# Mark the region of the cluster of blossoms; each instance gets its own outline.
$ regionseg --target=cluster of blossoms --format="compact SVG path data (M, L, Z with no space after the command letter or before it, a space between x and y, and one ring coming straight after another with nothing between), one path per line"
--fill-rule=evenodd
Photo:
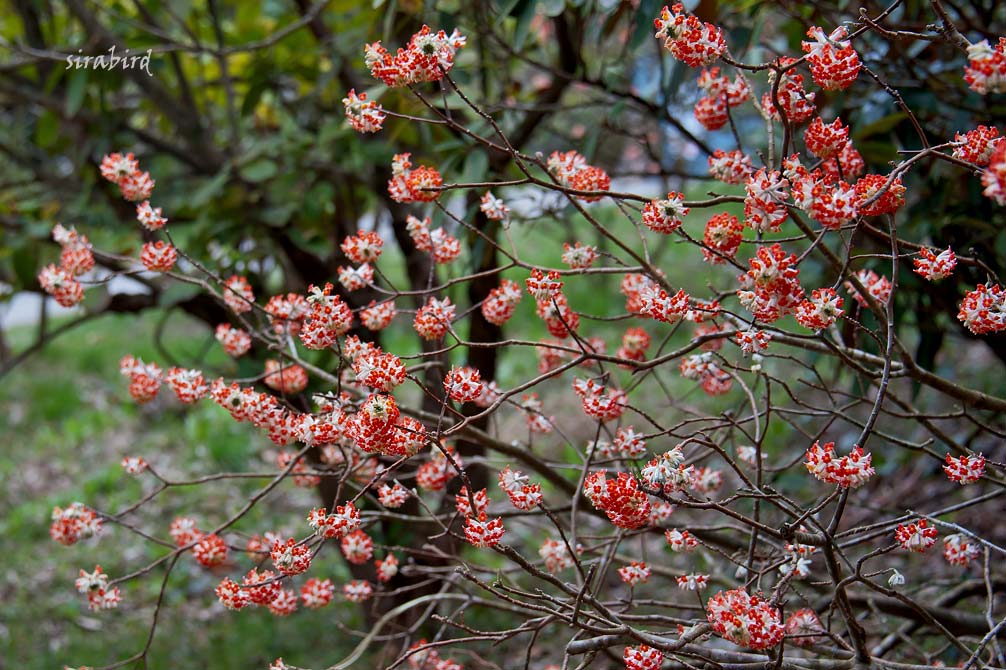
M979 480L983 475L985 470L986 460L984 456L980 454L972 455L964 455L954 458L951 454L947 454L943 468L947 476L950 480L962 485L970 484Z
M756 650L774 647L781 641L787 631L781 621L779 610L761 598L749 594L742 588L717 593L707 601L707 617L714 631L734 644Z
M546 539L539 550L539 555L543 560L547 569L551 574L555 574L574 565L573 558L564 542L551 539Z
M762 95L761 106L772 119L782 121L783 116L789 124L798 125L803 123L813 115L816 109L816 92L807 92L804 87L803 76L794 70L796 59L788 57L781 57L775 61L775 66L769 73L769 84L772 89Z
M691 67L698 67L710 64L716 60L726 51L727 47L722 30L713 24L701 22L696 16L686 13L681 3L673 5L670 9L665 6L654 22L656 37L663 40L664 47L677 59Z
M1006 330L1006 292L997 284L986 285L980 284L972 291L968 292L959 307L958 318L969 331L977 335L982 335Z
M625 647L623 654L623 660L625 664L626 670L659 670L663 662L663 654L660 650L644 645L639 645L634 647Z
M434 32L426 24L411 37L406 47L392 54L378 42L365 45L365 62L372 75L390 87L401 87L423 82L438 81L453 67L456 51L466 45L466 38L455 29L449 36L444 30Z
M813 610L805 608L798 610L787 618L785 626L787 641L797 646L807 646L817 643L825 630L818 616Z
M936 543L938 534L937 529L929 526L926 519L922 519L917 522L906 524L899 524L895 531L895 538L902 548L914 552L923 553Z
M81 539L93 536L100 532L102 525L102 519L93 510L78 502L74 502L66 508L54 507L51 516L52 522L49 529L50 537L58 543L68 546L73 545Z
M504 221L509 217L510 209L503 200L495 196L488 190L481 198L480 209L488 219L496 221Z
M120 589L116 586L109 587L108 577L103 571L100 565L96 565L94 571L90 572L81 569L75 583L76 588L80 594L86 596L89 609L93 611L116 608L121 600Z
M786 254L778 243L769 247L760 246L755 257L749 259L749 270L737 278L741 287L737 292L738 298L743 306L751 312L755 320L764 323L771 323L794 311L804 298L804 291L799 282L799 271L796 266L797 260L795 254Z
M855 81L861 68L860 60L857 52L853 49L849 40L844 39L848 34L845 26L840 26L827 35L822 28L814 26L807 30L807 35L812 41L802 41L802 49L807 55L807 60L815 83L825 90L842 90L848 88Z
M355 89L351 89L342 101L344 105L347 119L355 131L362 133L373 133L381 130L386 114L380 104L367 99L367 93L356 94Z
M944 539L944 545L943 554L946 561L952 565L962 567L966 567L980 556L981 552L980 548L977 542L965 535L959 533L946 536Z
M575 151L560 152L556 151L549 156L547 163L548 170L561 186L577 191L598 192L608 191L610 187L610 176L602 169L588 164L586 158ZM595 201L600 199L601 195L579 196L586 201Z
M998 142L990 155L988 164L981 176L981 182L984 187L983 194L1001 206L1006 205L1006 143Z
M698 79L697 86L707 94L698 100L693 109L696 120L709 131L713 131L723 127L729 120L729 109L739 106L751 98L750 90L745 79L739 75L732 81L728 77L721 75L719 67L714 67L709 69L704 69Z
M857 446L847 455L837 458L834 453L834 442L829 442L823 445L816 443L807 451L805 465L808 471L816 478L826 483L835 484L843 488L858 488L867 482L875 472L872 466L872 454L864 452L862 448Z
M439 227L431 231L429 227L430 223L429 216L422 219L409 215L407 219L407 230L417 250L430 254L436 264L446 264L455 260L459 256L461 249L460 242L456 237L449 235L443 227Z
M83 298L83 285L74 278L94 268L95 262L91 244L85 235L79 234L72 226L68 229L57 223L52 230L53 240L61 246L60 265L47 265L40 273L38 279L43 290L54 298L61 306L70 307L80 302Z
M643 527L650 523L651 506L648 496L639 486L638 480L629 473L619 473L615 479L607 479L605 471L601 470L588 475L584 482L584 494L595 508L602 510L613 524L619 528L632 529Z
M957 263L956 256L950 247L937 254L931 249L921 249L919 253L920 257L913 260L914 271L928 281L939 281L948 277L952 274Z
M395 155L392 164L392 177L388 182L388 192L392 199L401 203L432 202L438 198L443 181L439 172L434 168L426 166L420 166L413 169L409 153Z
M531 484L528 477L521 472L513 470L508 466L499 472L498 481L499 488L504 491L516 509L524 511L530 510L542 502L541 486L537 484Z
M666 199L653 200L645 204L642 214L642 222L651 230L665 234L670 234L680 227L683 219L689 212L689 208L684 205L684 194L671 192L667 194Z
M993 48L986 39L967 47L968 63L964 72L964 79L972 90L982 95L1006 92L1006 38L1001 37Z

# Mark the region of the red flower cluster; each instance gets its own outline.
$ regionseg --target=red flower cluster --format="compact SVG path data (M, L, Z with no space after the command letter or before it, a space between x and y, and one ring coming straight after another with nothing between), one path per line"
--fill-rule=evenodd
M390 87L398 87L424 82L440 80L446 72L452 68L457 50L465 46L467 40L455 29L449 36L443 29L435 32L425 25L411 37L405 49L399 49L393 56L378 42L365 45L365 62L372 75Z
M815 102L816 93L809 93L805 91L802 76L793 69L789 69L782 74L777 91L778 103L788 123L794 125L801 124L813 115L816 109ZM779 77L778 70L791 68L796 62L795 58L783 57L775 61L777 68L770 71L769 76L769 85L774 90L776 81ZM774 103L772 89L762 96L762 108L775 120L782 120L782 115Z
M851 43L844 39L848 33L842 25L826 36L822 28L814 26L807 31L807 36L811 38L811 42L803 41L801 45L809 64L814 81L825 90L840 90L848 88L858 76L861 65L857 52L851 47Z
M576 191L599 192L608 191L610 187L610 177L603 169L589 165L584 157L575 151L560 152L556 151L549 156L547 163L548 172L563 186ZM589 202L600 200L601 195L585 196L581 195L580 198Z
M757 596L749 595L743 588L717 592L707 603L707 618L716 633L735 644L752 649L766 649L778 645L785 634L785 628L782 624L779 610Z
M442 178L439 172L434 168L423 166L413 169L409 153L395 155L392 164L392 177L388 182L388 192L392 199L402 203L431 202L437 199L441 193L439 189L443 184Z
M936 528L928 526L927 520L922 519L917 522L905 525L900 523L895 530L895 538L902 548L914 552L923 553L936 543L938 533Z
M347 120L354 130L361 133L371 133L378 132L381 128L386 116L381 104L368 100L365 92L357 95L355 89L351 89L345 98L341 99L344 105Z
M644 207L642 215L642 221L651 230L665 234L669 234L676 230L681 225L683 217L689 213L689 208L684 205L684 194L671 192L667 194L666 199L649 201Z
M693 15L686 14L683 5L678 2L669 9L665 6L662 10L660 16L653 21L657 31L655 36L664 40L664 47L677 59L691 67L697 67L711 64L725 52L727 47L722 30L713 24L703 22Z
M66 546L73 545L81 539L93 536L100 532L102 525L102 520L95 511L78 502L74 502L66 508L54 507L51 516L52 521L49 531L50 537L57 542Z
M834 442L828 442L822 446L817 441L806 453L805 467L816 478L823 482L835 484L844 488L857 488L866 483L875 472L872 466L872 454L864 452L862 448L857 445L848 455L836 458L834 454Z
M640 488L635 477L627 473L619 473L616 479L606 479L604 471L598 471L587 477L584 484L584 493L595 507L605 512L611 522L619 528L634 529L648 525L651 505L647 496Z
M1006 92L1006 38L1000 37L998 43L992 48L986 39L971 45L967 48L969 62L965 69L964 78L972 90L982 95Z
M738 277L741 288L736 292L741 304L752 313L756 321L770 323L794 311L804 298L804 291L799 282L799 271L795 266L798 258L793 254L786 254L778 243L769 247L759 247L756 256L749 260L749 270Z
M947 453L943 468L947 476L950 480L962 485L966 485L978 481L983 475L985 470L986 460L982 454L974 454L962 455L956 458Z

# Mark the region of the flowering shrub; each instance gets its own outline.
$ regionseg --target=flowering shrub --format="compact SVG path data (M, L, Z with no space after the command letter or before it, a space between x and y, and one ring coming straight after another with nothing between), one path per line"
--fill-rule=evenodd
M139 611L150 597L133 583L186 560L215 584L196 597L223 618L256 608L316 625L345 603L360 604L371 626L339 669L361 665L443 670L510 665L510 651L527 653L525 667L587 667L597 657L634 669L707 665L796 667L805 670L927 667L945 649L966 666L1000 667L1002 543L986 537L1003 493L1003 394L978 383L995 353L936 360L934 326L903 308L910 296L943 304L956 338L1002 352L1006 298L992 260L960 236L910 225L928 196L917 182L924 170L956 175L990 209L1006 203L1006 146L988 114L923 128L901 93L874 70L882 50L907 41L947 51L940 75L991 99L1006 90L1006 41L970 43L939 1L917 32L890 18L895 10L816 18L786 50L743 44L730 25L676 3L651 17L663 68L674 68L695 118L678 119L634 88L614 89L585 71L578 95L595 89L633 104L635 128L607 127L619 140L583 142L565 129L547 142L510 116L527 110L489 78L476 85L478 49L501 46L477 30L419 28L397 48L362 43L354 71L346 65L341 142L358 149L383 141L381 161L365 179L380 216L340 202L345 222L302 240L281 223L268 229L290 261L209 253L191 239L161 193L173 186L142 144L105 155L88 168L132 218L135 254L100 250L75 228L52 227L60 261L39 265L37 285L63 307L74 307L103 290L95 266L160 286L194 286L225 367L194 359L146 361L122 351L122 399L155 411L199 405L244 425L263 446L265 465L181 482L160 472L172 454L131 453L121 468L152 491L126 513L103 512L100 499L53 509L49 535L66 546L117 528L154 545L160 557L122 576L81 569L75 586L90 609ZM163 489L244 478L263 480L248 501L227 501L212 519L183 515L166 524L129 515L158 503ZM891 106L910 133L893 161L877 160L871 126L850 109L859 95ZM277 533L255 527L251 510L291 487L309 489L320 498ZM642 158L671 133L703 156L685 171ZM563 44L571 28L564 13L536 31ZM547 82L559 104L579 59ZM561 241L543 232L551 217L564 223ZM346 561L344 574L325 571L329 554ZM262 175L237 161L248 184ZM704 170L701 186L679 175ZM311 260L327 239L332 256ZM463 611L490 612L475 625ZM505 41L507 58L525 58Z

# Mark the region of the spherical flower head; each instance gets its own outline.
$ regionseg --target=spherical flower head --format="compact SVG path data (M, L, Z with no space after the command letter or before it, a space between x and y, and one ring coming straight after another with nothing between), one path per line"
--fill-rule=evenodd
M383 482L377 489L378 498L378 502L383 506L390 509L396 509L405 503L409 496L408 490L400 484L396 483L392 485Z
M549 539L544 541L538 552L540 557L544 560L546 568L551 574L556 574L567 568L572 567L574 563L569 551L565 543L557 540Z
M663 653L659 650L642 644L634 647L625 647L623 654L623 659L626 670L659 670L663 661Z
M409 202L433 202L441 195L440 187L444 184L439 172L434 168L426 166L421 166L409 172L405 179L405 186L408 192Z
M148 172L137 172L122 179L118 183L122 197L127 200L134 202L145 201L149 199L152 193L155 183Z
M342 99L344 106L347 120L354 130L361 133L375 133L381 129L386 116L381 105L373 101L368 101L366 93L356 94L355 89L351 89L346 97Z
M955 133L954 140L955 147L952 153L953 158L970 162L978 166L987 166L996 147L1004 141L995 125L991 127L980 125L976 129L963 133Z
M724 151L718 148L708 159L709 172L713 178L727 184L738 185L746 182L754 172L750 157L739 150Z
M498 221L504 221L509 217L510 209L501 199L496 197L491 191L487 191L481 198L480 209L488 219Z
M805 131L805 140L808 151L819 158L826 159L833 157L839 154L849 140L849 127L842 124L841 119L836 118L831 124L825 124L820 117L815 117Z
M598 251L596 247L589 245L584 245L579 242L575 242L575 245L571 246L567 243L563 243L564 252L562 256L562 261L573 269L583 269L591 267L598 256Z
M943 554L946 561L952 565L960 567L966 567L981 555L981 550L978 543L964 534L952 534L944 538L944 545Z
M341 265L338 269L339 283L348 291L354 291L362 289L373 283L374 271L370 265L366 263L356 268Z
M771 119L781 121L783 113L789 123L795 125L801 124L812 116L816 110L815 101L816 93L808 92L804 89L803 76L790 69L783 74L776 89L775 82L778 77L777 71L773 69L769 74L770 91L765 93L762 98L762 107ZM782 57L775 62L779 68L790 68L796 60L788 57ZM776 107L772 91L777 94L779 108Z
M835 484L843 488L857 488L866 483L875 472L872 466L872 455L863 451L861 447L856 446L850 454L837 458L834 454L834 443L830 442L823 445L816 441L806 453L805 467L816 478L826 483Z
M709 576L696 573L692 573L679 576L676 579L677 585L682 590L698 591L705 588L708 584Z
M670 234L681 226L683 217L689 213L689 208L684 205L684 197L682 193L670 192L665 199L649 201L644 207L642 217L643 223L653 231L665 234Z
M279 595L282 590L282 585L280 581L275 580L276 574L268 569L260 572L256 569L251 569L242 580L242 585L247 592L251 602L257 605L266 606L273 602Z
M856 273L857 278L869 295L882 305L888 301L893 287L890 281L885 277L867 269L863 269ZM851 281L846 281L844 285L846 289L850 292L853 298L864 307L868 307L869 303L867 299Z
M263 381L269 387L283 394L290 395L299 393L306 388L308 381L307 373L301 365L284 363L271 359L266 361L265 368L265 375Z
M237 314L245 313L251 310L255 297L251 287L244 276L233 275L224 282L222 293L225 302L228 307Z
M735 339L744 354L751 354L761 352L766 350L772 338L771 334L763 330L749 329L745 331L738 331L735 335Z
M700 67L709 65L719 58L726 50L727 46L721 29L712 24L703 22L693 15L686 14L683 5L679 3L674 5L669 9L665 6L660 15L654 21L654 25L657 30L656 37L664 40L664 47L676 58L690 67Z
M192 549L193 555L200 564L208 568L220 565L226 560L228 551L226 543L216 534L203 535Z
M418 310L413 323L415 331L425 340L437 340L441 338L447 333L450 323L454 320L456 307L451 303L450 298L437 299L431 296L425 305Z
M398 574L399 568L399 562L394 554L389 554L382 560L380 559L375 561L375 568L378 579L381 583L385 583L389 582Z
M195 519L188 517L176 517L172 522L170 526L169 533L177 547L184 547L197 541L205 535L198 528Z
M455 508L462 517L477 516L488 509L489 501L487 489L483 488L469 495L467 486L463 486L455 496Z
M472 402L482 395L483 386L478 369L470 367L462 367L454 366L446 375L443 383L445 391L450 398L461 403Z
M1006 205L1006 142L999 142L993 150L990 156L988 165L982 173L981 182L984 187L983 194L991 199L1001 206Z
M156 208L152 207L149 201L145 200L137 205L136 210L137 219L143 227L150 231L155 231L167 224L167 219L162 216L162 208Z
M820 27L813 26L806 32L812 41L802 41L802 50L807 53L807 59L814 81L825 90L842 90L848 88L856 79L861 68L861 64L858 54L851 46L850 41L844 39L847 34L846 27L840 26L827 36Z
M375 262L380 257L384 241L375 231L360 231L356 234L346 237L340 246L344 254L352 261L359 264Z
M482 305L481 310L483 317L490 323L501 326L513 316L515 310L523 295L519 283L503 278L499 287L493 288Z
M895 534L895 538L902 548L914 552L923 553L936 543L938 532L936 528L928 526L927 520L922 519L917 522L908 524L899 524L896 529Z
M449 235L444 228L441 227L434 230L430 233L430 243L432 256L435 263L441 265L450 263L456 259L460 254L461 249L459 240L453 236Z
M84 292L82 284L74 279L72 272L62 267L51 264L42 269L38 276L39 283L44 291L51 296L63 307L72 307L83 300Z
M250 350L252 343L251 336L244 330L225 324L219 324L215 330L215 338L222 346L224 350L229 356L237 358L244 355Z
M968 330L977 335L982 335L1006 330L1006 292L998 284L992 285L979 284L975 290L967 293L959 308L958 318Z
M291 615L297 608L298 599L297 595L294 591L286 589L280 589L277 595L271 602L266 605L271 614L282 617Z
M779 610L757 596L750 595L742 588L717 593L707 601L707 618L715 632L729 641L740 646L757 650L770 648L779 644L785 634L785 628L782 624Z
M311 577L301 586L300 595L301 601L304 606L309 609L318 609L327 605L331 602L334 594L334 586L330 579L326 579L322 580Z
M387 393L391 391L405 380L406 371L405 366L399 357L389 353L374 352L359 356L353 363L353 370L356 374L356 381L376 390Z
M841 308L844 301L833 288L819 288L812 291L810 298L803 301L798 305L795 316L798 323L807 328L817 331L828 328L845 313Z
M956 256L950 247L945 250L937 253L930 249L920 249L919 258L913 259L914 271L927 280L935 282L944 279L952 274L957 263Z
M723 264L735 256L743 239L744 226L736 216L726 213L720 213L710 218L705 227L703 238L703 258L705 262L713 264Z
M817 643L821 640L821 636L825 631L816 613L810 609L800 609L790 615L785 624L787 641L797 646L809 646Z
M672 551L677 552L684 552L688 553L694 551L698 546L698 541L686 530L682 531L676 528L665 531L665 538Z
M778 170L771 171L761 168L746 183L746 196L744 202L745 225L758 232L778 232L782 224L788 217L788 211L785 204L788 194L787 190L789 183Z
M982 95L1006 92L1006 38L1000 37L995 47L990 46L986 39L967 47L968 63L964 72L964 79L972 90Z
M650 504L648 497L639 487L638 482L635 477L627 473L619 473L617 478L604 481L604 489L594 502L595 506L605 512L611 522L617 527L627 529L634 529L646 526L649 522Z
M126 456L121 460L121 465L127 474L134 475L138 475L145 471L148 467L147 462L142 457L132 456Z
M467 517L464 530L466 540L473 546L479 548L490 547L498 544L505 531L500 517L488 521L485 511L477 517Z
M248 592L230 578L224 578L216 588L215 592L219 600L227 609L234 610L239 610L252 604L251 598Z
M124 179L133 175L139 172L139 164L132 153L112 153L104 156L100 165L100 172L103 178L109 181L117 184Z
M945 460L944 471L949 479L963 486L977 481L984 475L986 460L982 454L966 454L955 458L948 453Z
M206 396L209 390L201 371L176 367L171 367L165 376L165 382L175 393L181 403L190 404L199 400Z
M270 556L277 570L284 575L290 576L303 573L309 568L311 561L311 553L309 547L303 544L298 544L292 537L284 541L278 541L273 544L270 552Z
M362 579L355 579L347 582L342 585L342 595L351 603L364 603L372 598L374 594L374 589L368 580Z
M348 562L358 565L361 565L371 560L373 556L373 542L367 533L361 530L357 529L343 537L340 542L341 548Z
M618 569L618 574L623 582L633 587L641 583L645 583L651 575L651 570L645 562L639 562L633 561L633 562Z
M875 216L885 214L892 214L905 204L904 195L906 189L902 184L900 178L894 178L888 185L889 177L876 174L868 174L859 179L854 186L858 200L859 213L864 216Z
M707 96L699 99L693 107L693 113L696 120L708 131L715 131L725 126L729 120L728 107L724 98Z

